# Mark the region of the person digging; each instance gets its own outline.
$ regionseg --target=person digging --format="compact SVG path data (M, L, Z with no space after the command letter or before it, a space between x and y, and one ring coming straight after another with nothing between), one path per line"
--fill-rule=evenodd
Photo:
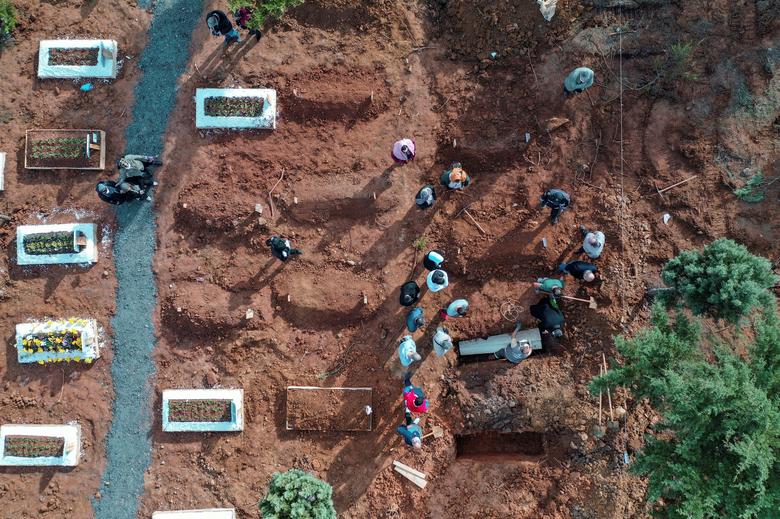
M403 437L405 443L414 449L417 450L421 449L422 445L422 436L423 436L421 427L418 425L420 418L413 419L410 411L406 410L405 413L405 423L397 427L396 431Z
M519 341L516 337L517 333L521 329L521 325L518 323L511 336L510 343L504 348L494 353L495 359L505 359L513 364L517 364L529 357L533 351L530 342L526 340Z
M565 319L561 310L557 308L557 304L554 306L549 297L545 297L537 303L530 306L529 310L531 315L540 321L538 328L543 333L548 333L557 338L562 337L563 333L562 329L565 323Z
M278 236L274 236L266 240L265 244L270 247L272 255L283 262L286 262L290 256L302 254L302 251L291 247L290 241Z
M533 285L536 293L540 293L547 294L551 301L551 304L556 308L558 308L557 298L562 296L565 283L562 279L550 278L538 278L536 282Z

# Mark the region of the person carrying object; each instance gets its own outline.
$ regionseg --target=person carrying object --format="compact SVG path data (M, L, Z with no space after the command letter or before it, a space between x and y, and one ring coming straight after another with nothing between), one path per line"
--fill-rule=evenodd
M526 340L518 341L516 336L521 327L520 323L518 323L511 336L510 343L502 349L494 353L495 359L505 359L514 364L517 364L529 357L532 352L532 346L530 342Z

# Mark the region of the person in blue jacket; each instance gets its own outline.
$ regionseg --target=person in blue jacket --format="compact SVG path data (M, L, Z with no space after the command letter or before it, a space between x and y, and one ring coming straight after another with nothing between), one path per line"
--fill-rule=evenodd
M412 413L406 410L405 415L405 424L398 426L396 430L403 438L405 443L414 449L417 450L421 449L422 445L422 429L418 424L420 418L412 419Z

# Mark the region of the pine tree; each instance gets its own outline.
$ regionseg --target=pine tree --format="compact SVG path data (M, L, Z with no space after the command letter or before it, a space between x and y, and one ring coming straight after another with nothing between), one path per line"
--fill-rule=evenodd
M336 519L336 513L332 500L332 487L308 473L298 469L291 469L283 473L274 473L270 482L267 494L259 503L259 507L264 519Z
M708 245L701 251L685 251L667 263L662 272L663 281L671 290L661 294L669 302L675 302L681 299L688 308L697 315L706 314L718 319L724 319L734 324L756 307L769 305L770 294L766 291L777 282L777 278L772 272L772 265L767 259L752 255L745 247L729 239L719 239Z

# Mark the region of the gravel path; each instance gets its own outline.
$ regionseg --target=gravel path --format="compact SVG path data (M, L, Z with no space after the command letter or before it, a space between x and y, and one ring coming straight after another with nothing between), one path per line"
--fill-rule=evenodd
M117 208L118 229L113 243L118 283L116 307L116 314L112 321L114 358L111 369L115 393L113 416L107 444L107 462L100 499L93 502L96 519L136 519L139 497L143 489L145 471L151 459L152 400L150 378L154 372L154 364L151 354L155 344L152 316L155 310L157 293L152 267L156 238L155 218L150 202L136 202ZM168 118L175 105L178 79L186 67L192 33L202 14L202 0L157 0L154 4L148 43L141 56L139 65L144 74L136 88L132 122L126 132L127 152L161 155ZM153 0L140 0L139 5L148 9Z

